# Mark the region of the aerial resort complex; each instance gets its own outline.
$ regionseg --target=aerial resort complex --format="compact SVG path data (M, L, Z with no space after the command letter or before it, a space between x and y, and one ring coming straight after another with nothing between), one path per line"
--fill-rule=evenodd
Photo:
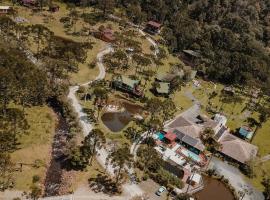
M0 4L0 200L206 200L270 200L270 4L268 0L232 0L222 1L196 0L135 0L131 1L115 0L49 0L20 0L16 1L2 0Z

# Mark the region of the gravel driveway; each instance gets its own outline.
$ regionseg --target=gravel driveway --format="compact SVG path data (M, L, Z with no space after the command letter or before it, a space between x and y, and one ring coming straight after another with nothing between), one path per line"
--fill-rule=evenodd
M248 188L251 192L251 194L249 196L248 194L242 199L245 200L264 200L263 194L252 186L245 178L239 170L233 166L230 165L225 162L224 162L217 158L213 157L209 166L210 169L215 169L219 174L224 176L225 178L229 180L230 184L238 191L242 191L244 186L245 187Z

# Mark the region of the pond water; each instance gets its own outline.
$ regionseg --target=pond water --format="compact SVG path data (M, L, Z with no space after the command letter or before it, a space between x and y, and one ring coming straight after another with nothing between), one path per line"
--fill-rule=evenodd
M203 190L195 194L196 199L201 200L235 200L234 196L230 190L221 182L215 179L208 177L203 177L204 182L204 186L205 185Z
M121 106L125 108L126 109L122 112L107 112L102 115L101 119L102 121L105 125L108 128L113 132L117 132L122 130L133 118L134 115L137 114L141 114L142 112L142 107L138 105L133 104L126 102L121 102Z

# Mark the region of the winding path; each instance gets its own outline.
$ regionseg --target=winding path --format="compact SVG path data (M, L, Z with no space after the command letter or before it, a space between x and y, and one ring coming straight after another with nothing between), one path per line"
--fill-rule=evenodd
M76 113L78 114L81 125L82 125L84 137L85 135L86 137L93 128L93 125L87 120L87 116L83 111L83 109L79 102L79 101L76 96L76 93L79 88L79 86L71 86L69 92L68 97L71 101L71 105L72 105ZM97 155L96 157L98 161L107 171L111 176L115 176L114 170L115 170L113 166L109 164L106 165L106 159L108 155L109 154L105 148L101 148L103 149L97 149ZM113 48L111 46L107 46L106 48L99 53L98 52L97 59L97 64L100 72L99 73L95 80L105 79L105 68L102 61L103 56L111 52L113 52ZM144 193L143 192L140 187L135 184L129 183L127 183L123 185L123 187L124 193L129 195L129 198L137 195L141 195ZM85 86L92 82L93 81L89 81L87 82L81 85L81 86ZM128 169L128 172L131 173L133 172L133 169Z

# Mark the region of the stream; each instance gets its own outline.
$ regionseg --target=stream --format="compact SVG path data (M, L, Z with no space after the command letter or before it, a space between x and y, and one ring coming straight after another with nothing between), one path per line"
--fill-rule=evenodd
M46 175L44 186L45 187L44 194L45 197L54 196L60 195L59 192L62 182L62 176L63 172L62 163L64 160L64 149L68 133L68 126L65 119L63 118L60 104L56 100L52 99L54 100L50 100L49 105L54 111L57 116L58 122L55 130L55 134L53 139L51 155L51 160L49 166L47 170Z

